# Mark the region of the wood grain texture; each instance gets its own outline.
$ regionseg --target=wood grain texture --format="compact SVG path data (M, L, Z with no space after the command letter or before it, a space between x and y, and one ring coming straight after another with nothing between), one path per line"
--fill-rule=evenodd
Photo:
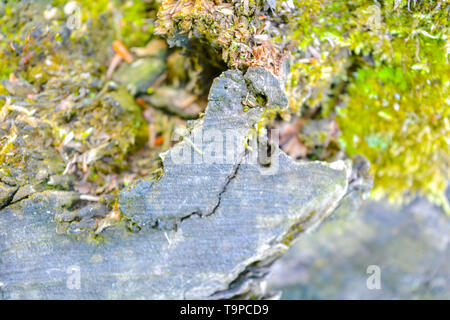
M292 238L313 228L331 213L347 192L351 165L342 161L329 164L319 162L297 163L277 148L271 155L271 163L268 168L252 161L254 155L244 145L245 138L260 119L264 107L286 106L286 101L280 80L262 68L251 68L245 77L240 71L227 71L214 81L209 97L209 102L205 116L191 125L184 138L164 155L164 173L158 181L143 180L122 191L119 200L121 211L141 226L140 231L132 233L116 228L107 229L102 232L107 241L99 243L78 240L72 236L56 234L55 229L59 226L54 216L70 210L71 198L77 196L70 192L48 191L34 195L0 211L0 293L2 298L79 299L196 299L240 297L258 293L258 281L251 279L264 277L264 267L283 253ZM267 105L244 110L242 100L255 93L266 95ZM204 133L214 129L222 134L232 130L235 138L229 145ZM198 163L174 161L183 151L202 158ZM212 150L221 150L233 150L227 159L226 151L220 152L213 163L202 159ZM68 281L74 278L71 270L79 270L80 289L74 289Z

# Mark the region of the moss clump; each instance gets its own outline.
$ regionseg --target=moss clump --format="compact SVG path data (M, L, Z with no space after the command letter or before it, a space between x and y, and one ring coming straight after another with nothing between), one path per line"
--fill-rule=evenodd
M158 26L155 33L165 35L171 44L182 45L187 43L186 39L197 39L212 47L216 54L231 67L235 68L244 69L250 66L261 66L271 70L275 73L279 72L284 55L283 51L276 45L270 41L270 33L276 30L266 29L264 21L268 19L269 9L265 2L256 0L244 1L231 0L227 1L192 0L166 0L158 11Z
M349 88L348 107L339 109L337 118L342 129L341 142L349 154L363 154L373 163L375 176L375 195L380 196L388 194L391 199L397 200L406 195L408 199L418 193L426 195L439 204L450 210L444 194L450 172L448 160L450 156L449 142L450 132L450 105L447 100L449 95L448 86L450 70L447 64L445 76L435 69L436 73L423 73L409 69L406 73L401 66L381 66L374 68L363 68L358 71L352 84Z
M64 1L18 2L14 1L0 4L1 17L0 53L2 57L0 64L0 142L0 180L10 185L44 185L48 188L72 188L74 182L91 185L88 192L84 186L84 192L100 193L107 192L113 175L129 167L125 158L147 139L146 123L140 108L126 90L106 79L105 74L113 52L110 43L119 38L128 45L143 45L152 37L150 16L156 16L156 2L143 4L131 1L86 1L68 2ZM69 182L63 177L72 177Z
M288 87L290 93L292 110L299 112L315 109L324 116L337 114L337 119L342 135L340 139L342 148L350 155L362 154L370 160L375 178L374 196L388 195L393 200L402 201L418 194L427 196L450 212L450 208L444 193L449 177L449 143L450 129L449 112L450 108L449 89L450 82L449 51L449 3L445 1L411 1L403 0L376 2L363 0L341 1L322 0L318 1L296 1L297 8L291 21L292 39L296 41L292 72Z

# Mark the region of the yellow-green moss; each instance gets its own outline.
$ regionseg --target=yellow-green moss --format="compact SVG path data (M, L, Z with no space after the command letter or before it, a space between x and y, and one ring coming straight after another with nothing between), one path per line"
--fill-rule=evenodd
M296 41L292 74L287 86L290 93L291 105L294 112L319 107L323 115L336 114L342 135L340 139L343 148L349 155L362 154L372 162L372 171L375 177L374 196L386 196L400 202L418 194L425 195L450 211L444 192L449 178L449 161L450 125L449 120L450 100L449 96L450 74L449 3L445 1L411 1L403 0L375 2L366 0L336 1L329 0L295 2L298 8L296 18L291 20L292 39Z
M223 60L229 67L238 68L243 70L250 66L262 66L272 70L275 74L279 71L284 54L281 49L271 42L264 27L264 20L268 18L268 8L265 1L258 0L244 1L229 0L221 1L199 0L167 0L161 6L158 12L158 26L155 32L165 36L173 45L181 45L186 44L185 38L199 40L205 44L205 48L214 50L218 61Z
M25 81L34 88L33 94L27 96L19 94L12 98L7 96L14 95L0 84L0 145L5 146L0 153L0 178L9 175L11 183L24 184L46 183L49 176L67 174L68 164L73 158L85 157L83 161L76 161L77 170L88 176L87 180L99 185L107 183L104 177L128 167L124 161L130 152L147 140L146 122L139 107L125 89L109 84L105 78L106 70L113 54L111 43L120 38L127 46L144 45L153 35L146 27L154 23L146 18L156 15L156 10L151 8L156 2L143 3L135 1L75 1L77 8L71 15L64 12L68 1L10 2L0 5L0 22L2 26L0 40L0 80ZM75 148L66 148L66 143L72 143ZM35 173L45 171L41 177Z

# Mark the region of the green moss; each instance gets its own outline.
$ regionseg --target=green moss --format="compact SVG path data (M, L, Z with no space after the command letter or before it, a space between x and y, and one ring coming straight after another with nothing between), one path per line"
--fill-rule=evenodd
M296 0L294 9L287 9L286 3L278 0L274 15L264 1L251 0L247 2L190 0L179 2L167 0L159 10L157 32L166 36L171 44L184 45L189 38L194 48L212 48L212 55L201 56L219 68L221 59L230 67L244 70L249 66L263 66L276 72L284 55L283 48L289 45L293 63L286 87L289 94L291 111L309 119L336 118L341 132L339 140L342 149L350 156L362 154L371 161L375 181L374 196L388 195L394 200L408 199L417 194L425 195L450 210L443 194L449 177L450 100L449 96L450 74L449 6L448 2L395 0L378 1L364 0L335 1L331 0ZM95 1L77 0L80 17L63 12L68 1L13 1L0 4L0 80L20 78L37 90L34 94L13 94L0 84L0 173L4 179L20 184L45 182L44 176L64 173L70 159L89 156L90 161L85 180L102 185L108 182L106 176L128 169L126 158L146 139L147 130L140 109L122 87L108 88L105 73L113 53L111 42L120 39L128 48L145 45L153 36L154 22L160 1L103 0ZM318 136L311 140L309 154L318 159L323 159L326 137ZM253 134L261 132L268 122L275 118L276 111L265 114ZM168 70L183 69L185 61L174 55ZM156 128L168 145L169 125ZM255 96L246 106L265 105L264 97ZM75 173L86 171L85 162L78 160ZM69 19L80 23L69 32L66 27ZM70 152L62 151L72 134ZM43 169L48 170L36 178L31 173ZM270 28L263 28L266 20L271 20ZM183 79L188 77L186 72L176 77Z
M158 12L158 26L155 32L165 36L171 44L179 46L187 43L186 38L198 40L205 44L203 50L213 50L215 54L213 54L214 59L218 61L222 60L230 67L244 70L250 66L263 66L277 73L281 65L283 52L271 42L266 40L257 40L257 37L267 33L264 29L264 20L269 18L269 9L265 1L245 1L239 2L231 0L216 2L205 0L192 0L182 1L168 0L163 3Z
M11 90L0 84L0 177L9 175L11 183L21 185L46 183L48 176L73 175L73 179L90 181L97 186L103 186L108 183L107 177L128 168L125 159L147 140L146 122L139 107L125 89L106 83L105 74L113 52L111 43L123 34L129 35L121 39L128 46L145 44L153 35L144 29L153 22L146 19L157 14L152 7L156 2L144 4L131 1L111 1L76 1L78 8L70 14L64 13L67 1L11 2L0 5L2 30L0 37L0 80L13 80L7 85L14 88L17 84L15 77L26 84L25 90ZM125 19L132 19L133 23L127 24Z
M363 154L373 163L375 178L374 195L380 196L387 194L395 201L406 195L410 198L418 193L427 195L438 203L446 206L444 193L450 173L448 161L450 154L449 146L450 126L450 105L444 101L448 95L448 77L450 70L447 65L442 67L446 73L422 75L420 71L411 70L409 74L401 72L403 76L396 75L400 69L383 66L376 68L367 68L359 70L354 81L349 88L348 99L348 107L339 109L338 119L342 132L342 139L349 154Z
M449 112L450 108L449 89L450 82L449 51L449 2L423 1L384 1L380 4L364 0L342 1L323 0L319 1L297 1L298 10L295 19L291 19L292 38L296 43L291 77L287 87L290 93L291 107L295 112L304 112L309 109L320 109L322 116L337 114L337 119L342 135L340 139L342 148L350 155L362 154L371 161L375 181L374 196L387 196L396 201L405 201L418 194L424 195L450 211L444 192L449 178L449 143L450 129Z

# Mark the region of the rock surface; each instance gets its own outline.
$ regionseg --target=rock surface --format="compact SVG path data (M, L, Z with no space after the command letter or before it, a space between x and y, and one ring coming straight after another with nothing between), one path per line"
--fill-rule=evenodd
M332 212L347 191L351 168L350 163L339 161L330 164L320 162L296 163L275 146L271 148L269 164L259 165L253 151L262 148L248 148L259 134L257 127L265 108L285 107L287 102L278 79L263 68L251 68L245 77L240 71L227 71L213 82L205 116L191 125L183 135L182 140L164 155L164 174L156 181L142 181L122 191L119 198L120 207L124 215L140 227L128 232L118 227L106 229L101 233L105 241L97 242L55 232L64 221L75 234L79 228L90 228L96 218L104 214L104 209L79 199L75 193L56 191L40 192L0 210L0 294L3 299L20 298L110 299L114 298L181 299L245 297L265 295L257 280L267 272L264 268L283 253L297 235L313 228ZM246 109L242 101L253 95L264 96L265 105Z
M345 217L333 214L336 219L329 219L326 223L322 224L317 232L306 237L292 246L283 258L276 262L268 279L268 287L274 290L283 290L282 299L450 299L450 219L441 210L424 199L418 199L400 209L379 201L370 201L363 206L361 212L350 217ZM369 265L378 265L380 269L380 289L369 290L366 285L367 278L371 275L366 272Z
M126 64L122 64L118 71L114 75L113 79L125 86L132 96L141 93L145 93L150 86L166 71L166 67L162 57L160 58L149 58L137 60L130 65Z

